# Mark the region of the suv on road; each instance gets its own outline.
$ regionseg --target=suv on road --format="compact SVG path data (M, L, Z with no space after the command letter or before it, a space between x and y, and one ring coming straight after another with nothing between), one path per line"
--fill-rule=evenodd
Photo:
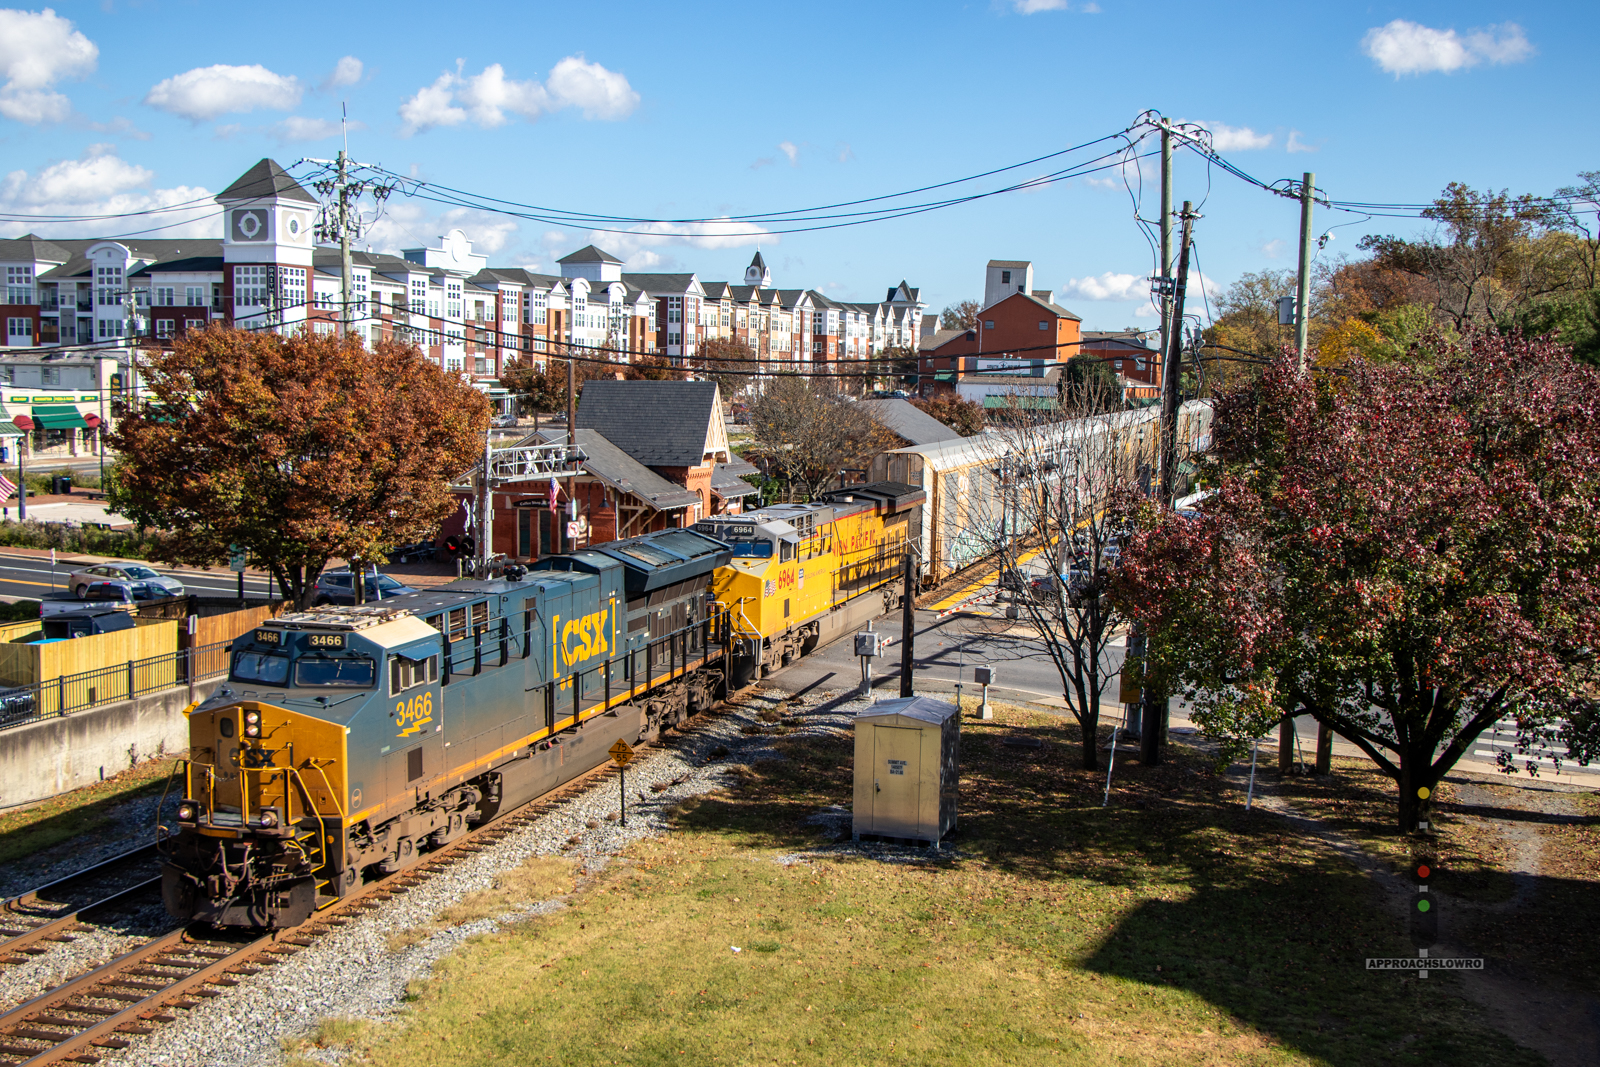
M318 579L313 600L314 605L354 605L352 578L350 570L324 572ZM364 600L369 604L416 591L413 587L407 586L388 576L368 573L364 577Z
M133 598L141 600L183 596L185 592L182 582L175 578L162 575L147 565L139 562L109 562L88 566L72 572L69 576L67 586L79 599L83 599L90 586L97 582L110 581L126 585Z

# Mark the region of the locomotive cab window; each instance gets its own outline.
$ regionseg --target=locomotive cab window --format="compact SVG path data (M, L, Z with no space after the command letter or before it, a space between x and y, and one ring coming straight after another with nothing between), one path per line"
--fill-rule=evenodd
M313 653L301 656L296 660L295 685L301 687L333 686L363 688L373 686L375 679L375 665L369 656L331 655L323 653Z
M732 555L737 558L770 558L773 554L773 545L767 540L741 540L732 542Z
M229 680L238 682L278 685L287 684L289 671L289 656L279 652L262 652L246 650L235 654Z
M396 696L410 689L428 684L437 680L438 656L428 656L414 659L401 655L392 655L389 661L390 696Z
M780 542L780 562L792 560L794 557L794 545L790 542L786 540Z

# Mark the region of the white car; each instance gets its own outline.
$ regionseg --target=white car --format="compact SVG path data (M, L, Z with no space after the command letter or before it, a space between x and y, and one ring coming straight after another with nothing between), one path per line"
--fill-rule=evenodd
M68 588L81 600L92 583L103 581L111 581L125 584L134 597L139 600L183 596L185 591L181 581L160 574L145 564L137 562L113 562L94 565L72 572L68 579Z

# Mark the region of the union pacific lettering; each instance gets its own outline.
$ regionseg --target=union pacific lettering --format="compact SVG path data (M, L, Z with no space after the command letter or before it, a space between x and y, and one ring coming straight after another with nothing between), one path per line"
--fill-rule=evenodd
M609 650L606 625L610 610L604 609L583 617L567 621L561 631L560 647L568 670L594 657L606 655Z
M854 532L834 537L835 553L841 555L860 551L874 547L882 540L882 529L875 526L859 526Z

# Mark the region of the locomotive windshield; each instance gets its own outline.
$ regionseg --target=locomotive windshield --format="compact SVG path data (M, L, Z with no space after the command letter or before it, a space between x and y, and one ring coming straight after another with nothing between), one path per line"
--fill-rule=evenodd
M762 540L741 540L732 542L731 541L733 556L737 558L770 558L773 554L773 546L770 541Z
M352 687L372 687L375 679L375 665L371 658L364 656L348 656L334 657L321 654L299 656L296 664L295 683L297 687L331 686Z
M287 683L289 667L289 658L285 653L272 652L243 651L235 654L230 680L238 682L249 682L276 685Z

